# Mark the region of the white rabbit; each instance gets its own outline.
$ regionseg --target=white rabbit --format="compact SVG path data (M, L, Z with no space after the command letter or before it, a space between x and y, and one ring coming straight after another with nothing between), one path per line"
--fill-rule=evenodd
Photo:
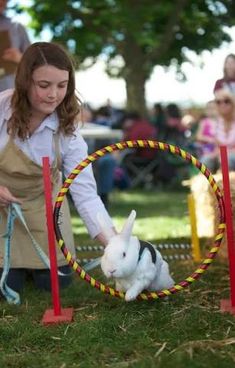
M116 234L113 230L107 227L100 213L96 216L102 232L108 241L108 243L101 258L101 267L103 272L107 278L114 278L115 282L115 286L118 291L126 292L125 295L125 300L128 301L134 300L144 289L159 291L173 286L174 282L170 275L168 265L166 261L164 261L159 251L154 248L152 244L139 241L137 237L132 235L132 230L136 215L136 211L132 210L120 233Z

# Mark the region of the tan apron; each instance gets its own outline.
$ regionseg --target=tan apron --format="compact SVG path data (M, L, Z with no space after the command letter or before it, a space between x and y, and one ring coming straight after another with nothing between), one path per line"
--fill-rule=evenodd
M14 196L22 200L22 211L27 224L33 236L48 256L48 245L46 221L44 192L42 167L31 160L16 145L11 137L10 137L6 146L0 153L0 185L7 187ZM31 242L30 237L17 217L14 224L14 230L11 242L11 255L10 268L22 268L41 269L46 268L44 264L39 257ZM74 257L75 253L70 214L66 197L61 208L60 227L63 238L67 247ZM61 177L58 164L60 157L58 147L58 134L54 134L56 154L56 161L51 169L51 178L53 190L53 204L61 185ZM3 234L6 230L7 213L6 208L0 206L0 234ZM63 255L56 242L57 258L59 266L66 265L67 263ZM2 267L4 250L4 240L1 236L0 241L0 267Z

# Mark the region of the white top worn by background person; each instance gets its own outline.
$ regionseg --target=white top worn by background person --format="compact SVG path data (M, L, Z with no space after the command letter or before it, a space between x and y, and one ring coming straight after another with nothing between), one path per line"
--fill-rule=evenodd
M96 212L103 212L110 226L113 226L110 218L104 207L102 202L97 194L96 183L93 174L92 168L90 163L77 177L70 186L70 190L75 206L86 226L91 237L95 238L100 231L96 221ZM53 136L57 130L58 126L58 120L56 112L47 116L31 137L23 141L17 137L14 140L15 144L34 162L41 166L43 156L48 156L51 164L55 158L55 149ZM66 178L71 172L81 161L87 157L87 146L77 127L73 136L65 136L60 132L59 142L61 151L62 168L61 169ZM12 96L13 90L6 90L0 94L0 150L1 152L8 142L9 137L7 133L7 122L11 115L10 101Z

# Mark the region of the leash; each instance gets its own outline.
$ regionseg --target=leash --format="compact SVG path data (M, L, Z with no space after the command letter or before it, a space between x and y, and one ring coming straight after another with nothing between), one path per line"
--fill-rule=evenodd
M0 289L3 295L9 304L14 304L19 305L20 303L20 297L19 293L18 293L9 287L8 286L6 282L7 277L9 272L10 264L10 255L11 239L13 231L14 226L14 222L17 216L16 212L13 206L14 205L9 205L8 211L7 222L7 230L5 234L1 237L5 238L4 251L4 256L3 269L0 282Z
M1 237L5 238L4 253L4 258L3 271L1 276L0 285L0 289L2 293L6 299L10 304L20 304L20 298L19 294L12 289L7 286L6 280L9 272L10 266L10 260L11 240L14 228L14 222L17 217L21 222L25 229L31 240L32 244L46 268L50 269L50 262L48 257L37 242L30 231L23 215L20 205L16 203L12 203L8 206L7 227L7 232ZM58 276L68 276L71 274L65 274L59 271L58 272Z

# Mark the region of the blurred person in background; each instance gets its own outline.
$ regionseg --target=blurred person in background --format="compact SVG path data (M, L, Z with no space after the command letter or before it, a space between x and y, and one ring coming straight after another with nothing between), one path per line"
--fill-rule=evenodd
M156 129L157 133L157 137L159 141L164 141L165 137L166 125L166 118L164 109L161 103L155 103L151 111L150 112L150 117L149 119L152 124Z
M232 93L235 95L235 54L229 54L225 59L224 63L223 72L223 77L215 82L214 90L214 94L217 90L222 89L227 89Z
M141 139L146 140L150 139L151 140L156 139L157 135L157 131L155 127L146 119L141 116L137 111L127 112L123 120L122 126L123 134L123 140L136 140ZM139 157L144 158L150 159L154 157L155 153L153 149L147 148L137 148L134 154Z
M211 100L212 101L208 101L205 107L205 111L203 115L199 120L198 129L196 135L196 140L198 151L198 157L202 157L214 151L215 147L214 137L215 133L216 120L218 115L217 111L217 107L215 101Z
M211 134L213 138L214 147L212 151L206 153L201 157L201 161L214 173L219 169L220 165L220 157L219 146L223 145L227 146L228 150L228 159L229 169L235 171L235 96L227 89L220 89L215 91L215 101L217 108L217 116L215 121L214 130Z
M9 72L0 66L0 88L0 92L10 88L14 88L15 73L12 71L16 68L22 57L23 52L26 50L30 43L27 33L25 29L21 24L16 22L5 15L6 8L8 1L6 0L0 0L0 45L7 40L5 40L6 36L5 31L7 31L9 36L10 43L10 47L4 49L2 55L0 55L0 64L1 66L1 59L4 63L8 62L12 65L11 68L11 72Z
M166 131L165 142L177 145L182 145L183 142L184 144L185 138L184 134L185 128L184 124L183 126L182 117L182 112L178 105L174 103L171 103L166 106L165 110L166 118Z
M110 194L114 188L114 173L117 166L117 161L116 157L114 153L109 153L99 158L94 164L94 170L97 186L98 193L107 210L109 206L110 198ZM111 128L111 120L110 109L106 106L102 106L94 112L94 116L93 123L94 123L100 126L107 127ZM93 151L95 151L113 143L113 138L105 137L107 138L98 139L94 140L94 147Z

